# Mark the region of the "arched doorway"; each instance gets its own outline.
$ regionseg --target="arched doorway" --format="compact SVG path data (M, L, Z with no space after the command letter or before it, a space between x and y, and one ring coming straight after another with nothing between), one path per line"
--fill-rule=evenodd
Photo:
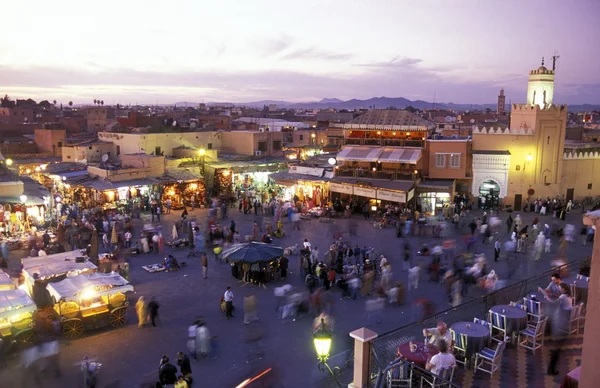
M479 208L488 209L492 208L496 208L499 204L499 199L500 187L498 183L491 179L483 181L479 188Z

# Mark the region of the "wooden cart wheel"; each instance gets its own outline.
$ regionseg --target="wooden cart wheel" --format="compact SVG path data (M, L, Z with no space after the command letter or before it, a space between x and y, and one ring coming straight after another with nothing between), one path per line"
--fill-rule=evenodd
M81 336L83 333L84 329L82 321L79 319L68 319L63 322L63 334L68 338L73 338Z
M124 325L127 321L126 307L121 307L111 311L109 319L110 323L111 326L115 327L119 327Z
M36 335L34 331L31 329L27 330L25 330L18 333L14 336L14 341L16 342L17 346L21 347L25 346L32 345L34 344L36 339Z

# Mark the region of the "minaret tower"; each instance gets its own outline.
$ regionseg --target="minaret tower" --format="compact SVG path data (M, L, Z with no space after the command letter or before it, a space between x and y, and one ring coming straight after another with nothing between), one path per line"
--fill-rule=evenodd
M553 97L555 77L555 71L547 69L544 65L544 58L542 58L542 65L536 70L531 70L529 74L528 90L527 95L527 105L538 105L542 110L553 104Z
M505 106L505 100L504 89L501 89L500 92L499 96L498 94L497 107L497 114L502 115L503 115L506 113Z

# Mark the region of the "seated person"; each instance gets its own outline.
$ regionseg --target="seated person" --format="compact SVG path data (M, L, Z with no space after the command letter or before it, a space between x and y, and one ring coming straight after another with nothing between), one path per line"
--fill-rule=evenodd
M423 334L426 338L429 337L428 341L430 345L434 346L439 348L439 344L441 340L445 341L447 345L452 346L452 336L446 325L443 321L439 320L436 328L424 329Z
M179 269L180 267L175 257L171 255L167 255L169 256L164 260L164 266L165 266L167 270L172 270Z
M456 362L455 358L453 354L449 352L449 344L444 340L439 340L438 347L441 352L429 358L426 364L426 369L432 373L432 374L439 375L442 369L446 369L451 368L456 366Z
M137 243L136 241L134 249L133 247L132 249L132 253L137 254L141 254L142 252L141 248L138 241Z
M554 298L558 298L561 294L560 288L560 284L562 283L560 275L557 273L553 273L551 277L551 281L544 291L549 297ZM541 289L540 287L540 291L542 291Z
M269 244L273 243L272 242L272 240L269 234L264 234L261 239L261 242Z

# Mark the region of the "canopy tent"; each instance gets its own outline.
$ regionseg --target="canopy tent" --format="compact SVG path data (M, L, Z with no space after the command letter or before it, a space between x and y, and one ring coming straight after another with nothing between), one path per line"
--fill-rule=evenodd
M269 244L256 242L250 242L248 243L236 244L222 252L221 257L235 263L241 262L242 263L248 263L269 262L279 257L283 256L283 248Z
M17 287L16 286L15 284L10 277L10 276L1 270L0 271L0 291L13 290Z
M97 268L94 264L86 260L85 251L76 250L73 251L38 257L22 259L23 273L26 280L33 279L33 275L37 273L40 279L45 279L63 275L77 275L81 273L88 273L95 272ZM83 258L83 262L77 262L77 258Z
M383 149L380 147L356 146L345 146L337 155L336 159L339 161L352 161L375 162L378 160L379 156Z
M0 319L8 319L16 313L20 314L35 311L37 308L34 302L24 290L18 289L12 289L14 290L0 291Z
M422 153L421 149L409 148L397 148L385 147L382 151L379 156L379 162L404 163L415 164L421 159Z
M113 294L119 292L126 292L134 290L133 286L128 283L128 281L118 274L111 273L107 274L95 273L94 274L80 275L54 283L48 284L47 289L56 302L61 301L77 301L83 299Z

